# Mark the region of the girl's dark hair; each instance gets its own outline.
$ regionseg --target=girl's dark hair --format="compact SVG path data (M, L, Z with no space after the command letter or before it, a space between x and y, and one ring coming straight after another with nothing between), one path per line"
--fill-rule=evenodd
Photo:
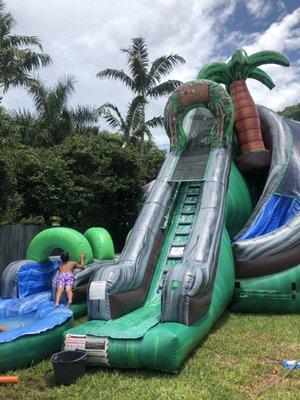
M60 256L61 261L64 263L69 261L69 253L67 252L63 252Z

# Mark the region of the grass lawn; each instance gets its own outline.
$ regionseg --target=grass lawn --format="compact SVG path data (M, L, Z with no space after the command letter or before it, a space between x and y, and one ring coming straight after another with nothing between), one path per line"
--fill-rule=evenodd
M206 339L187 360L180 373L174 375L144 370L89 369L85 376L72 386L66 387L56 387L53 382L52 373L52 367L49 361L42 362L30 368L19 370L20 384L0 387L0 400L59 400L81 399L86 400L123 400L127 399L146 400L180 400L241 399L300 399L300 370L294 370L286 378L280 379L287 370L280 366L279 360L300 358L300 317L296 315L279 316L242 315L226 313L218 322L213 330ZM278 382L272 388L266 389L273 382ZM256 395L265 388L266 390L260 396Z

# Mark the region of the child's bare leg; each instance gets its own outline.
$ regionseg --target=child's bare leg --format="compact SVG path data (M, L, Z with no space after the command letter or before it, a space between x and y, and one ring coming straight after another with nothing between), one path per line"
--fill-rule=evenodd
M66 290L68 302L68 306L70 306L72 303L73 298L73 294L72 287L70 286L66 286Z
M62 287L58 287L56 291L56 295L55 304L56 307L59 306L63 291L64 291L64 288Z

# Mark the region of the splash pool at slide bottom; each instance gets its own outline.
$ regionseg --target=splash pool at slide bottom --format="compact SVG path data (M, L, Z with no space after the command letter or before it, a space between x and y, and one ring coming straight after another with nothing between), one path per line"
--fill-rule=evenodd
M94 255L102 259L114 258L114 250L111 238L107 231L102 228L91 228L86 233L90 241L78 232L69 228L56 227L47 229L41 232L33 239L28 248L26 260L20 260L10 263L5 269L1 277L0 292L0 372L30 365L60 350L63 332L73 326L73 321L86 313L86 288L91 275L98 269L100 263L94 262ZM53 300L55 296L55 286L56 276L60 260L56 257L50 257L53 248L60 248L70 253L71 259L78 260L81 253L87 254L86 258L89 263L83 270L75 268L74 273L75 281L73 287L73 303L70 310L64 306L67 300L63 295L60 307L54 307Z
M72 310L68 309L63 305L57 308L53 306L51 291L40 292L29 296L24 299L4 299L0 300L0 326L6 330L0 333L0 370L1 372L31 364L51 355L55 351L60 349L62 333L67 329L73 326L74 317L80 316L85 312L86 306L86 302L78 303L72 306Z

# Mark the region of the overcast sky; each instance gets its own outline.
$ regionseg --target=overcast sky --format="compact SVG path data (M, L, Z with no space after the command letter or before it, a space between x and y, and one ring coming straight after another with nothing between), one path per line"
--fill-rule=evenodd
M21 34L36 35L41 39L45 52L51 56L53 61L52 66L39 71L39 75L47 85L52 85L61 77L69 73L77 77L76 92L71 101L73 105L78 104L100 105L107 101L112 102L124 111L131 97L131 93L118 82L109 80L99 80L96 76L97 71L107 68L126 69L126 60L118 49L129 46L130 38L137 36L145 37L149 48L151 60L164 54L176 53L186 58L186 64L175 69L170 77L185 81L195 78L200 68L209 61L226 61L237 48L244 47L249 54L262 50L276 50L284 53L292 65L288 68L277 66L262 67L271 75L277 87L270 91L261 84L250 79L247 83L256 102L267 106L275 110L280 110L287 106L300 102L300 3L296 0L282 1L276 0L85 0L8 0L7 7L17 21L15 32ZM10 109L32 108L31 99L22 88L8 91L3 100L3 104ZM162 114L167 98L163 98L152 102L149 109L149 117ZM164 147L168 142L166 134L160 129L155 131L154 137L158 145ZM105 127L104 123L100 121L100 126Z

